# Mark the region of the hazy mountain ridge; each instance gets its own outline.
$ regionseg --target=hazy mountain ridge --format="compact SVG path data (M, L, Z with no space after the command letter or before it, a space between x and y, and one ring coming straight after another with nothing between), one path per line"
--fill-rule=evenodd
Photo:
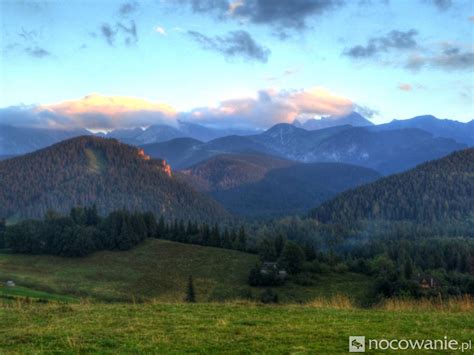
M218 155L200 163L182 172L182 178L193 186L200 190L208 193L230 211L242 216L255 217L266 217L305 213L316 204L320 203L349 188L373 181L381 176L376 171L353 165L334 163L322 163L304 164L263 155L241 155Z
M174 139L189 138L195 139L208 145L195 145L196 152L187 152L187 158L182 158L178 164L173 158L174 168L186 168L213 155L233 152L238 153L243 152L247 153L254 152L276 155L289 159L309 162L318 161L346 161L338 156L347 156L350 150L355 148L346 148L346 152L332 150L325 153L318 147L317 152L312 152L309 146L322 139L324 135L335 133L331 129L346 129L350 127L365 126L364 128L377 132L400 129L420 129L433 134L433 138L450 138L469 146L474 146L474 121L465 123L449 120L440 120L433 116L421 116L405 120L395 120L386 124L374 125L359 114L353 113L340 117L328 117L320 119L311 119L302 124L296 121L292 125L284 124L278 124L263 132L252 130L213 128L190 122L178 121L176 126L168 125L153 125L147 128L117 129L107 133L96 133L97 136L115 138L125 143L133 145L143 145L167 142ZM0 125L0 156L20 155L46 147L63 140L82 135L93 135L85 129L66 131L68 130L28 128ZM360 158L367 152L361 151Z
M433 134L434 137L452 138L458 142L466 144L470 146L474 146L474 119L466 123L447 119L439 119L431 115L427 115L423 116L419 116L405 120L394 120L388 123L375 126L371 129L378 130L385 130L407 128L416 128L421 129Z
M334 163L312 163L308 164L300 164L286 168L273 169L261 180L254 183L240 185L232 189L216 191L210 194L230 211L243 216L255 216L266 217L304 214L313 207L347 189L376 180L380 175L374 170L348 164Z
M262 134L242 137L238 136L229 136L205 143L201 142L178 140L144 146L145 151L152 156L166 158L175 169L185 169L212 156L231 153L236 154L260 153L279 157L284 159L307 163L322 162L338 162L358 165L374 169L384 174L388 174L405 170L425 161L438 158L457 150L466 148L465 144L458 143L451 139L443 138L434 138L430 133L417 129L385 130L378 131L363 127L341 126L312 131L308 131L289 124L277 124Z

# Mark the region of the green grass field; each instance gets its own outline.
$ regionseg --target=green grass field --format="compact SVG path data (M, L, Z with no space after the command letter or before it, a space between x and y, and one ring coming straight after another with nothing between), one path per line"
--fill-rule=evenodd
M91 298L97 301L124 301L153 299L164 302L179 302L183 300L188 276L193 275L198 302L231 300L246 297L250 294L256 299L263 290L256 288L251 288L246 284L249 271L257 261L257 256L236 251L185 244L159 240L148 240L143 244L126 252L98 252L83 258L67 258L39 255L0 254L0 281L13 280L19 286L30 290L32 299L34 292L40 291L55 295L71 296L77 298ZM344 294L356 300L361 299L371 284L371 280L363 275L347 273L343 274L332 274L314 275L312 286L300 286L290 282L277 290L281 302L306 302L318 297L326 297L338 294Z
M474 313L414 311L400 312L377 310L316 308L307 306L267 306L251 304L111 304L28 304L0 302L0 353L51 353L55 352L78 353L202 353L267 353L271 354L286 353L347 353L349 335L364 335L369 338L394 338L427 339L442 338L446 335L460 341L468 341L474 337ZM419 350L412 353L434 353Z
M240 252L157 240L148 240L137 248L124 252L99 252L84 258L71 258L10 254L0 254L0 281L13 280L18 285L14 287L0 286L0 354L21 353L203 353L346 353L349 335L362 335L373 338L400 338L423 339L442 338L445 334L460 341L468 341L474 333L474 307L469 299L455 303L448 308L435 308L428 302L421 304L393 303L387 308L362 309L355 306L370 288L372 281L365 276L351 273L313 275L304 281L312 280L311 286L301 286L289 281L285 286L276 288L280 299L280 305L265 305L254 302L236 300L251 293L256 300L263 289L248 287L246 281L250 269L257 261L257 256ZM188 275L193 275L198 304L183 303Z
M60 295L50 293L42 291L34 290L24 287L15 286L17 287L12 287L0 286L0 298L11 299L28 299L40 301L48 301L69 302L73 302L78 301L78 299L70 296Z

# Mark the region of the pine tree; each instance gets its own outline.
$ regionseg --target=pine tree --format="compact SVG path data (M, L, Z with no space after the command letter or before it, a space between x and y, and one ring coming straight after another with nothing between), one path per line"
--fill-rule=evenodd
M275 249L278 257L280 256L282 251L283 251L286 241L283 235L283 234L280 233L276 236L275 241Z
M210 246L219 247L221 246L220 234L218 224L217 226L217 222L212 229L209 242Z
M409 280L412 278L413 274L413 266L411 261L412 260L408 258L405 262L404 269L404 273L405 279Z
M86 225L91 226L95 226L99 224L100 219L97 208L96 204L93 204L93 206L85 209Z
M158 227L156 221L155 217L153 213L154 212L147 212L143 215L143 219L144 221L146 226L147 238L152 238L156 237Z
M302 270L304 261L305 261L305 256L304 252L300 246L293 242L288 242L285 247L280 258L279 264L285 268L289 273L294 274L298 273Z
M188 283L186 293L185 301L189 303L195 303L196 301L195 292L194 288L193 279L191 275L190 274L188 281Z
M316 253L314 247L310 242L306 242L304 245L304 251L306 259L306 260L311 261L315 259L316 257Z
M208 224L204 223L201 227L201 233L200 231L201 237L201 244L205 246L209 245L210 235L210 229Z
M166 234L166 225L163 216L160 216L158 225L157 230L157 238L164 238Z
M186 229L186 233L188 237L192 236L194 234L193 225L191 221L192 220L188 220L187 226Z
M243 251L247 250L246 249L246 246L247 238L244 226L241 226L239 230L239 232L237 242L237 249Z
M86 214L84 208L80 207L73 207L70 211L70 216L76 224L81 225L85 225L86 223Z
M232 241L231 236L227 228L226 227L223 234L222 243L222 247L227 249L231 249L232 247Z
M257 244L257 249L260 259L265 262L266 261L274 261L277 259L277 255L275 247L274 241L272 240L268 237L263 237Z

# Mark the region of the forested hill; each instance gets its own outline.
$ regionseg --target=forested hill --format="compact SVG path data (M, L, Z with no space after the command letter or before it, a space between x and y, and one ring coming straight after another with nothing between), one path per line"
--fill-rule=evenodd
M425 163L407 172L387 177L370 184L342 193L337 197L323 204L311 212L311 216L324 223L338 223L348 224L361 220L389 220L393 221L408 220L421 223L428 223L455 220L459 221L474 217L474 148L455 152L441 159Z
M197 219L207 221L228 218L228 214L218 203L194 190L186 184L173 177L168 165L162 160L151 159L140 149L123 144L115 140L88 136L83 136L65 141L39 151L16 158L0 162L0 217L42 217L50 208L60 212L68 212L71 207L81 205L86 206L95 203L102 214L122 207L132 210L151 211L169 218Z

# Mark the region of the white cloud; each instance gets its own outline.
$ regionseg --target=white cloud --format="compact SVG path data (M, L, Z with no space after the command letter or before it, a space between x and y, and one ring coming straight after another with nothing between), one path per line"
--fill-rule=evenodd
M161 26L155 26L154 28L154 32L155 32L163 36L166 36L167 34L166 30Z

